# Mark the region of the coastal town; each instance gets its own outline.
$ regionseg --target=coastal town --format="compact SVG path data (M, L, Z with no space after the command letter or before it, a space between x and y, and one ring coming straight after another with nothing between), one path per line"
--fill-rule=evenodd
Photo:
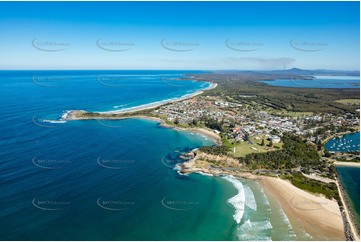
M214 176L232 176L240 178L261 180L265 187L277 193L282 193L285 186L294 192L295 197L289 197L289 191L287 199L299 199L308 203L320 203L320 199L329 206L321 206L325 217L334 217L334 221L324 221L313 214L308 215L320 224L326 223L330 227L337 228L344 227L343 231L339 230L333 230L335 236L343 236L348 240L358 240L359 236L357 220L353 215L345 192L338 179L335 164L346 164L359 166L359 142L354 142L341 138L347 134L359 134L359 108L354 104L358 99L336 100L338 102L352 105L349 112L325 112L293 111L275 108L263 104L257 95L239 94L235 96L212 94L212 89L220 90L214 82L209 88L201 92L169 102L127 111L97 113L80 110L69 111L62 117L66 120L100 119L113 120L132 118L144 118L159 121L161 126L182 130L187 130L204 135L215 141L216 146L204 146L186 153L179 154L183 162L176 164L171 160L167 166L174 166L180 174L198 173ZM294 213L298 213L299 218L303 216L299 208L292 207ZM328 150L324 147L329 141L333 141ZM325 229L320 225L316 230ZM300 191L307 194L299 196ZM286 199L279 195L278 199ZM166 159L161 162L166 163Z
M0 187L0 241L274 241L360 241L360 164L361 77L360 72L360 1L273 0L269 1L197 1L193 0L139 1L0 1L0 27L2 34L0 49L1 130L0 135L1 178Z
M336 174L332 164L359 164L360 156L359 149L360 143L343 140L341 134L357 132L359 128L359 109L355 109L355 113L346 113L342 115L276 111L261 105L255 102L251 105L238 102L230 102L218 97L204 95L162 106L150 113L158 117L168 124L182 127L203 126L221 137L223 145L230 148L225 152L226 156L218 154L210 154L206 148L182 156L187 162L179 165L180 172L184 174L195 172L217 176L222 175L231 175L248 179L260 179L253 174L281 177L285 178L296 172L302 172L295 176L301 176L303 180L307 179L316 182L313 186L318 186L322 184L330 184L330 190L336 190L332 184L337 184L337 191L334 196L338 202L344 226L346 240L358 240L359 236L357 220L353 215L344 190L336 178ZM237 157L243 157L249 154L273 151L277 149L281 149L283 145L282 136L287 133L291 133L304 139L315 147L319 154L321 166L315 166L309 169L299 166L294 169L270 170L256 170L256 173L252 172L240 162L236 162ZM323 147L331 139L336 140L331 147L331 152ZM328 213L329 217L334 216ZM273 183L268 180L268 184ZM285 182L285 186L290 185Z
M347 130L357 130L359 126L359 117L350 113L343 115L282 112L276 112L268 107L263 107L256 103L252 105L226 101L217 97L209 96L199 96L193 98L177 102L162 106L152 112L156 116L162 118L166 123L176 125L181 127L204 126L207 128L212 129L214 133L222 135L223 140L227 140L236 145L245 142L250 146L253 152L260 152L253 141L272 143L266 150L273 150L277 147L280 148L281 140L283 133L288 132L304 137L317 145L322 141L327 139L339 132L344 132ZM350 146L344 146L345 152L350 152L352 148L359 148L359 144L350 144ZM360 155L351 155L347 159L357 160ZM339 154L338 159L346 158ZM335 149L340 149L340 146ZM336 152L329 152L333 154ZM212 122L207 121L212 120Z

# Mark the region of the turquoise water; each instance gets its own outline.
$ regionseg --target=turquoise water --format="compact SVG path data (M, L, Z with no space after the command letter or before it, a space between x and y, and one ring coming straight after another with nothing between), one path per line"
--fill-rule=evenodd
M360 77L358 76L315 76L315 79L311 80L304 80L284 79L280 79L269 81L261 81L263 82L273 86L289 87L304 88L360 88Z
M271 205L257 182L236 179L232 177L212 177L195 174L187 176L179 175L173 167L181 161L180 154L204 145L213 145L214 141L204 136L162 127L155 121L140 119L131 119L112 121L87 120L66 122L60 118L66 110L79 109L102 111L112 111L180 97L208 87L208 83L174 80L186 73L181 71L64 71L60 72L2 71L0 75L0 112L3 116L0 120L0 179L0 232L2 240L255 240L304 239L295 235L287 218L280 207ZM112 78L99 79L99 75Z
M341 138L336 137L332 139L325 144L325 148L330 151L339 152L346 152L359 151L360 149L360 134L359 132L355 132L355 133L343 135Z
M360 229L360 168L358 167L338 166L336 167L340 178L340 180L348 196L351 207L358 222L358 226Z

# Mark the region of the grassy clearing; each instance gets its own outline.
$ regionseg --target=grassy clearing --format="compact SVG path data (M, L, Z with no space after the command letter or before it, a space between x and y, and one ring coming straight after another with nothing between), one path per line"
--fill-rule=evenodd
M225 143L223 144L230 148L230 150L229 154L233 155L235 157L240 157L253 153L261 153L268 152L270 148L268 145L271 142L267 141L266 136L262 135L257 135L259 136L252 137L250 138L251 144L247 142L243 141L236 142L232 145L232 140ZM282 148L283 144L282 142L278 143L274 143L273 145L273 149L278 149ZM262 146L261 147L262 139L264 139L266 145Z
M347 105L360 105L360 100L358 99L342 99L335 101L335 102Z

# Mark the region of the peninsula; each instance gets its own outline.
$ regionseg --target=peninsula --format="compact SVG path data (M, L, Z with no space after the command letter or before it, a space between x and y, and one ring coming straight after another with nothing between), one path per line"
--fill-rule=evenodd
M345 133L359 132L359 109L353 105L354 101L343 102L339 100L359 100L359 89L319 89L274 87L258 81L260 80L278 78L289 78L289 74L277 73L277 77L267 73L257 74L189 74L187 78L214 83L207 90L166 102L125 110L106 112L89 112L82 110L69 111L63 119L72 120L145 118L159 121L162 126L183 130L187 129L204 134L216 140L217 146L206 146L181 155L185 162L177 166L181 175L195 172L214 176L229 175L242 178L260 180L268 195L278 200L293 223L300 225L311 235L321 234L339 240L359 240L359 231L342 194L343 187L339 186L335 165L340 165L342 161L354 161L346 164L359 165L359 150L341 155L326 150L323 145L332 137ZM295 79L304 80L303 76L291 75Z

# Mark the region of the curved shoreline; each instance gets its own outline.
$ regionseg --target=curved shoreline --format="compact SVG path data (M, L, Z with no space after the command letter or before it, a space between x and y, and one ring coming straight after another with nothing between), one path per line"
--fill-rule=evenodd
M358 132L360 132L360 130L356 130L358 131L349 131L337 133L330 136L323 140L321 140L321 142L323 145L327 145L325 144L330 141L330 140L339 136L343 136L342 137L349 134L354 134Z
M147 110L156 108L165 105L189 99L199 95L203 93L204 91L213 89L217 87L217 83L207 82L211 85L206 88L191 94L187 94L182 96L178 98L174 98L152 103L121 110L100 112L88 112L84 110L73 110L67 111L61 116L61 120L67 121L78 120L101 120L99 119L108 120L117 120L135 118L142 119L146 119L160 122L160 126L174 129L180 131L191 131L198 134L206 136L214 141L218 145L222 145L221 137L217 134L208 129L199 127L193 128L184 128L169 124L167 124L162 118L138 114L130 115L134 113ZM94 114L94 116L83 117L79 117L79 115L89 113L90 114ZM125 114L129 114L129 116L112 116L117 114L121 115Z
M125 117L122 119L130 119L132 118L145 119L159 122L159 124L161 127L173 129L179 131L190 131L196 133L200 135L203 135L209 138L214 141L217 145L221 145L222 144L220 136L210 130L206 128L202 128L198 127L194 128L184 128L169 124L165 123L163 119L156 117L147 116L141 115L137 115L135 116Z
M180 97L176 98L172 98L154 102L133 107L126 108L118 110L108 111L100 111L88 112L90 113L96 113L100 115L106 115L127 114L135 112L143 111L159 107L165 105L177 102L186 100L202 94L205 91L213 89L217 87L216 83L209 82L205 82L210 84L210 86L204 89L199 90L193 93L183 95ZM72 116L70 115L79 112L86 112L88 111L82 110L71 110L62 115L62 120L75 120L74 115ZM108 119L112 119L112 117L107 117Z
M159 102L142 105L136 107L113 111L103 112L88 112L80 110L75 110L71 111L65 116L65 120L94 120L99 119L112 120L134 118L148 119L160 122L160 126L174 129L180 131L192 131L196 133L200 133L207 136L214 140L218 143L221 142L221 138L210 130L205 129L201 128L184 128L169 124L166 123L163 119L156 117L142 115L142 113L138 114L136 112L144 111L156 108L165 105L189 99L201 94L205 91L217 87L218 84L212 83L210 87L196 92L191 94L187 94L179 98L164 100ZM332 230L328 231L325 227L332 226L328 224L327 225L327 221L321 220L318 215L314 216L309 215L307 219L312 218L312 220L318 221L321 227L326 231L332 234ZM340 238L339 224L333 224L332 227L338 231L334 231L336 237ZM319 200L312 198L312 199L307 197L308 201L312 204L317 202ZM87 113L92 115L77 116L77 114L83 114ZM324 212L332 212L325 208L317 208L318 209L326 210ZM300 199L306 199L303 195ZM124 116L120 116L124 114L128 114ZM333 213L337 213L332 209ZM199 169L198 173L202 172ZM281 183L281 180L276 183ZM254 175L252 174L246 174L249 175ZM339 220L337 216L337 221ZM310 225L310 229L312 229ZM292 191L288 192L291 193Z
M344 227L340 210L336 201L327 199L323 196L311 194L298 188L293 185L289 181L278 178L258 175L251 172L240 167L236 167L232 166L232 158L223 161L230 165L228 169L219 169L217 165L211 167L202 160L207 159L214 159L221 158L217 161L222 161L221 156L205 154L207 157L193 150L194 158L179 165L178 169L181 174L197 173L202 175L219 176L226 176L230 175L236 178L241 178L253 180L259 182L262 187L265 191L268 198L272 197L278 201L293 227L302 228L315 239L322 240L325 238L332 240L339 240L341 241L345 239L344 232ZM295 231L300 237L299 232Z
M278 178L266 177L260 181L267 195L276 198L280 203L282 208L291 222L291 224L297 227L301 226L304 230L317 240L323 240L324 237L332 240L344 240L344 229L341 212L340 212L339 207L336 201L328 199L322 196L317 196L293 186L291 182Z
M341 161L336 161L335 160L334 165L338 166L342 166L355 167L360 167L360 163L354 162L349 162L345 161L347 162Z

